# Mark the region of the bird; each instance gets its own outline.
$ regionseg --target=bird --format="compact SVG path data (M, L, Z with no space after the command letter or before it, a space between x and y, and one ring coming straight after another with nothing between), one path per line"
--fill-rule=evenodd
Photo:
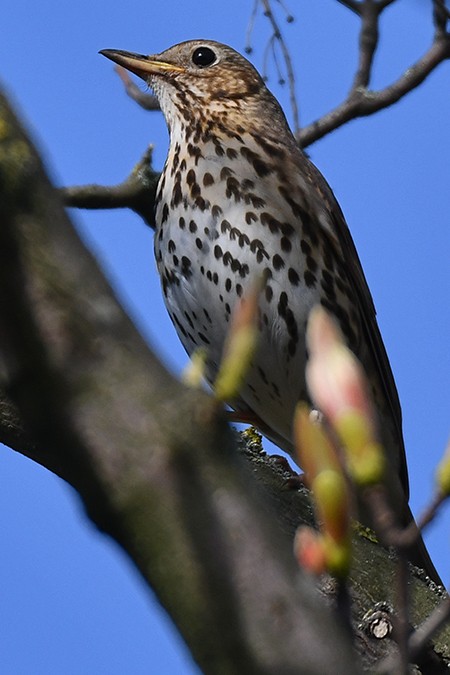
M99 52L145 81L153 90L166 121L170 137L169 150L156 192L154 251L166 308L188 355L203 347L206 353L205 378L212 384L218 371L233 312L257 277L264 283L258 302L258 344L237 401L229 402L233 408L256 424L268 438L296 459L292 436L292 421L298 400L309 400L305 376L307 360L306 327L311 308L320 304L335 318L350 349L357 356L366 373L377 413L378 431L387 456L386 482L391 504L400 522L405 525L413 518L408 505L409 492L400 403L394 379L377 321L374 303L348 225L329 184L303 151L290 129L282 108L252 64L233 48L214 41L198 39L182 42L154 56L109 49ZM440 580L421 539L410 559L426 570L433 579Z

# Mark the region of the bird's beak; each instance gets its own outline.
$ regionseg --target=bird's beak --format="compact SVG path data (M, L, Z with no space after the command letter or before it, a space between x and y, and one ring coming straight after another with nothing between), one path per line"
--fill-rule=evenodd
M152 74L156 75L171 72L175 73L180 72L184 72L184 68L179 66L155 59L155 57L133 53L127 51L106 49L99 52L99 53L138 76L145 80Z

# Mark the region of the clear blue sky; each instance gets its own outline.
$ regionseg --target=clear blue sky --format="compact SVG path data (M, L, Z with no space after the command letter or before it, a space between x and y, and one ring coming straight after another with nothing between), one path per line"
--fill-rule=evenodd
M421 88L391 109L348 125L310 148L311 156L330 182L342 206L354 236L378 310L380 324L403 405L405 438L409 463L413 510L418 512L431 494L434 467L441 455L449 432L449 369L450 211L449 207L450 107L449 84L450 64L443 65ZM15 675L77 675L81 673L120 675L195 673L196 669L171 624L119 549L91 526L75 493L57 478L3 447L0 456L0 525L2 552L0 559L0 672ZM2 14L0 76L30 126L57 184L114 183L123 179L151 141L155 146L155 167L162 167L167 147L166 127L159 113L145 113L126 97L110 63L96 52L106 47L154 54L184 39L204 37L226 42L242 52L251 3L238 0L181 3L177 0L154 3L132 0L128 2L69 2L16 0ZM163 307L153 260L151 233L131 211L72 213L83 237L91 245L128 309L148 339L176 372L185 364L185 357ZM307 123L340 101L350 85L356 54L357 19L334 0L304 0L290 3L297 22L283 27L296 64L302 120ZM410 0L386 11L382 34L382 52L376 62L375 86L391 81L427 47L432 33L425 2ZM449 582L450 512L447 508L426 539L443 579ZM269 27L260 15L255 28L253 62L260 68ZM269 85L289 113L287 93L272 76Z

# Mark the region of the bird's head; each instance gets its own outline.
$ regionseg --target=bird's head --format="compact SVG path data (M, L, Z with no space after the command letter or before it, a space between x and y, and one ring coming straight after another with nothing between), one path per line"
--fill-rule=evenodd
M233 49L220 43L207 40L193 40L178 44L157 55L145 55L117 50L102 50L100 53L143 79L154 90L169 126L176 117L201 121L212 116L219 119L232 116L236 111L244 126L253 124L254 119L266 120L269 128L277 125L280 115L284 126L284 116L278 104L267 88L262 78L248 60Z

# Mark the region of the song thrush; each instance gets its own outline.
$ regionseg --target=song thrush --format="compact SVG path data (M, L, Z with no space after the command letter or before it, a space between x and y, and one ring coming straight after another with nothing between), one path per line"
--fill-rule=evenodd
M305 327L311 307L320 302L337 320L350 347L362 363L369 379L378 415L379 431L390 463L387 480L392 503L403 523L409 520L407 471L404 451L400 405L394 380L375 316L374 306L351 235L339 206L327 182L300 149L277 102L253 66L232 48L212 41L198 40L184 42L152 57L113 49L100 52L146 81L157 96L170 133L170 147L157 192L155 254L166 306L188 355L201 346L207 349L207 377L211 383L215 378L234 307L255 277L264 277L265 285L259 302L260 332L258 349L235 408L251 413L266 435L292 454L291 425L296 402L308 399L305 381ZM428 565L419 555L418 563Z

